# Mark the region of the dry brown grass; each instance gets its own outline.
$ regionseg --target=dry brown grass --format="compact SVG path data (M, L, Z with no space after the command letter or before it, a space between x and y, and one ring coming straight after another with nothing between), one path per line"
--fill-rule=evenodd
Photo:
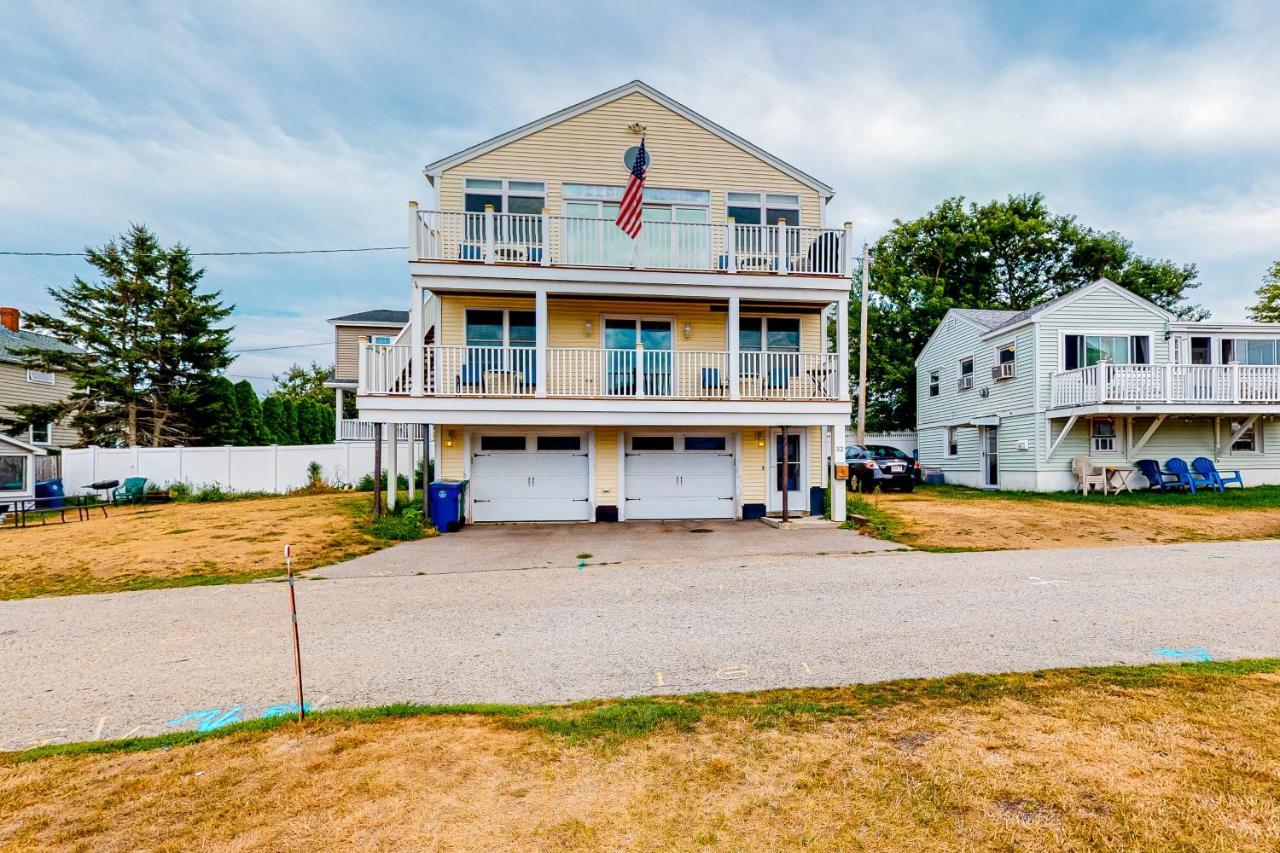
M927 683L916 698L861 715L761 725L741 716L707 715L685 733L666 726L628 740L580 743L488 719L460 716L420 717L358 724L325 718L268 732L245 732L167 751L49 758L0 768L0 848L80 850L552 849L1069 850L1275 850L1280 848L1280 676L1258 674L1105 682L1057 678L1058 684L980 701L931 700ZM850 690L795 691L805 701L848 697ZM777 691L754 700L778 705L786 694Z
M389 544L364 533L359 521L372 505L369 494L339 494L238 500L218 503L178 503L109 509L105 519L98 513L90 521L0 530L0 599L40 595L114 591L162 586L242 580L282 573L282 547L287 541L295 545L295 569L313 568L369 552Z
M923 489L909 494L895 493L867 495L864 499L891 515L897 521L894 539L918 547L972 549L1093 547L1155 544L1209 540L1258 539L1280 536L1280 511L1274 508L1216 507L1210 503L1216 496L1203 497L1198 506L1188 499L1179 504L1126 503L1096 495L1091 501L1067 501L1057 498L958 495L956 490ZM1000 525L992 525L991 519L999 517Z

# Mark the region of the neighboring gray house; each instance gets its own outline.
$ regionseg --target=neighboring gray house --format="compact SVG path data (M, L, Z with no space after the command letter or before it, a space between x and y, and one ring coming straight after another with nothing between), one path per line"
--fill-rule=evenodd
M72 384L62 372L29 369L18 353L26 348L75 350L52 337L21 329L21 315L17 308L0 308L0 413L8 413L9 407L20 404L44 404L63 400L72 392ZM62 423L34 425L16 432L15 436L25 442L46 449L75 445L78 441L78 434L69 425Z
M951 308L917 358L917 426L921 464L942 471L947 482L977 487L1047 491L1074 488L1071 458L1086 455L1101 463L1130 464L1139 459L1208 456L1222 469L1240 469L1248 486L1280 481L1280 324L1222 324L1178 321L1171 313L1104 278L1060 298L1023 312ZM1141 475L1133 475L1133 485L1146 485Z

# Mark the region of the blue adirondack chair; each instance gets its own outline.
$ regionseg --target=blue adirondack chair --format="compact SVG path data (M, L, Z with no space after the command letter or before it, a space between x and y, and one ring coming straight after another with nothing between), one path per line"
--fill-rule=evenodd
M1197 457L1192 462L1192 466L1196 473L1210 480L1219 491L1224 491L1227 484L1235 483L1244 488L1241 472L1237 470L1229 472L1231 476L1224 477L1217 469L1213 461L1205 457Z
M1175 457L1168 460L1165 466L1167 470L1178 478L1179 482L1190 490L1191 494L1197 494L1197 487L1206 487L1213 488L1214 484L1210 480L1200 476L1191 470L1183 459Z
M1137 467L1150 483L1149 490L1157 490L1164 492L1184 489L1185 487L1180 478L1160 469L1159 461L1150 459L1136 461Z
M711 367L705 367L701 369L701 374L702 390L708 390L721 391L724 387L721 380L721 373L719 368Z

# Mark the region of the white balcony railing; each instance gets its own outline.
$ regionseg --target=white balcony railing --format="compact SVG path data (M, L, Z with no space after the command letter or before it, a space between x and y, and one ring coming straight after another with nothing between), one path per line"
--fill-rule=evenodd
M340 423L337 437L338 441L372 441L374 437L374 423L348 419L343 419ZM400 424L398 428L398 440L419 440L422 435L422 427L418 424Z
M415 214L411 255L420 260L677 270L848 276L851 239L845 229L774 225L718 224L646 221L638 239L632 242L610 219L592 219L538 214L484 213L422 210Z
M1051 378L1051 406L1055 408L1104 403L1280 403L1280 365L1184 365L1170 364L1148 365L1118 365L1102 363L1088 367L1054 373Z
M579 348L548 348L546 352L546 396L556 398L664 398L698 400L757 399L780 400L839 400L837 353L739 352L738 357L738 393L734 393L730 352L712 351ZM535 348L530 347L427 346L423 355L425 396L458 397L539 397ZM410 347L362 344L358 387L361 395L408 395L413 393Z

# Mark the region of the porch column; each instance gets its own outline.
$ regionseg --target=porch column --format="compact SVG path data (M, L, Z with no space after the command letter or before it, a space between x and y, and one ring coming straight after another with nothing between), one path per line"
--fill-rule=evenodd
M432 465L430 453L432 424L422 424L422 458L423 462L422 489L422 516L424 520L429 519L429 489Z
M731 296L728 303L727 326L727 337L729 357L728 371L730 400L740 400L740 336L739 331L740 319L740 296Z
M541 398L547 397L547 349L548 329L547 292L544 288L535 289L535 396Z
M335 442L343 440L342 424L344 419L343 414L345 397L343 388L337 388L335 391Z
M417 453L414 432L416 425L408 423L405 427L407 438L406 442L409 452L409 467L407 473L407 505L411 505L414 501L415 497L416 475L415 477L416 463L416 457Z
M417 397L424 396L426 387L424 370L425 364L424 340L425 334L423 319L423 295L417 284L414 284L409 323L409 343L411 347L411 395Z
M836 477L836 466L845 464L845 425L842 423L831 426L831 453L830 486L829 490L831 511L831 520L838 522L844 522L847 518L846 489L846 481Z
M849 301L848 296L844 294L837 302L836 332L837 340L836 350L837 356L837 400L850 400L849 375L849 336L848 321Z
M381 517L383 513L383 502L381 482L382 452L382 423L374 422L373 427L373 489L374 515L375 519Z
M398 445L397 435L400 424L390 422L386 426L389 455L387 462L387 508L390 513L395 511L397 500L398 465L397 467Z

